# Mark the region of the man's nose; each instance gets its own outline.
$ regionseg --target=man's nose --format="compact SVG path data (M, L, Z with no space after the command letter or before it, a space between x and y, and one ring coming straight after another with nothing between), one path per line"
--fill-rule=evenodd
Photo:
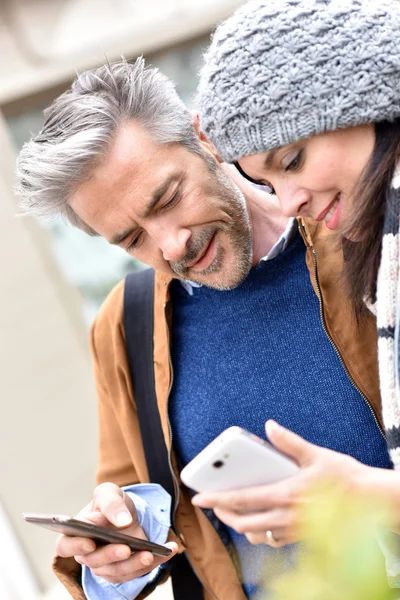
M278 188L274 188L279 201L281 208L283 214L288 217L295 217L305 214L310 203L311 195L309 191L303 188L301 189L287 185L283 185Z
M181 228L173 231L164 231L161 233L159 242L163 257L167 262L181 260L187 254L187 245L191 236L191 229Z

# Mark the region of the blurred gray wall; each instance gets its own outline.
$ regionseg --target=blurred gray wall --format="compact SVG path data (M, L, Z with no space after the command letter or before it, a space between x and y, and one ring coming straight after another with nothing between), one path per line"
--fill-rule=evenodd
M96 428L95 401L86 336L81 315L81 300L76 291L66 284L54 262L45 233L32 220L15 217L15 204L10 187L10 176L14 155L3 121L0 125L1 166L0 187L0 249L1 265L0 288L0 375L2 416L0 422L0 500L20 539L26 555L43 588L50 583L51 576L48 566L53 551L54 537L49 533L25 524L20 517L23 511L75 513L83 503L88 501L93 487L96 456Z
M202 51L208 42L209 33L218 21L229 15L242 0L78 0L3 0L0 6L0 209L0 392L1 403L0 436L0 503L16 536L22 558L40 589L47 590L54 581L50 568L56 535L23 522L20 514L25 511L75 513L90 500L94 484L97 446L96 402L87 342L88 326L99 303L113 284L135 265L121 255L116 255L100 240L92 240L59 224L47 228L29 218L16 218L16 202L12 192L15 155L19 148L41 124L43 107L68 86L75 72L100 64L106 55L111 61L123 54L129 59L142 54L177 82L177 90L189 105L192 101ZM12 572L12 557L7 551L4 539L0 539L0 585L6 570ZM16 582L10 600L37 600L26 595Z

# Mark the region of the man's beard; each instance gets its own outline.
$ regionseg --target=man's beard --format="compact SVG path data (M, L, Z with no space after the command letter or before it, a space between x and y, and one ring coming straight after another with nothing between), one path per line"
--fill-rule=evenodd
M218 221L204 227L200 233L190 239L185 256L177 261L170 261L171 269L181 278L190 280L218 290L230 290L237 286L245 280L252 266L252 245L251 224L244 195L234 183L222 170L218 165L207 160L208 167L212 177L206 191L231 218L231 222ZM234 265L228 273L224 266L224 259L226 255L226 249L219 246L216 256L210 265L204 271L193 271L190 267L209 245L214 235L218 236L221 232L225 238L230 240L230 247L234 260ZM208 280L207 276L215 273L221 275Z

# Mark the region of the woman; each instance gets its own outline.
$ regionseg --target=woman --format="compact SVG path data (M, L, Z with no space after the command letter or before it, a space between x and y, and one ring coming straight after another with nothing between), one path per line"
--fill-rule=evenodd
M399 323L400 101L400 2L396 0L256 0L245 5L217 29L205 60L200 86L200 123L225 162L235 163L242 173L256 183L267 185L276 195L286 216L311 216L342 235L349 291L357 314L364 310L376 310L379 339L378 351L383 414L389 450L395 469L400 469ZM367 467L348 457L312 445L274 423L268 423L267 434L277 447L296 458L302 468L298 476L276 485L233 493L196 496L192 502L201 506L214 508L221 520L247 535L255 544L264 541L277 546L298 540L298 504L311 484L329 474L349 487L380 494L391 501L400 516L400 473ZM400 531L400 517L394 528Z

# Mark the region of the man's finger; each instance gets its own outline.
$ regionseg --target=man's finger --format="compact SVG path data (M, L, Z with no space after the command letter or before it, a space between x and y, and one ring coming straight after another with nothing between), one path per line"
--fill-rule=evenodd
M72 536L67 536L62 534L57 538L56 543L56 552L60 557L67 558L77 555L85 555L91 553L96 550L96 545L94 541L90 539L82 537Z
M126 499L127 497L119 487L111 483L103 483L95 489L93 499L94 503L94 507L98 508L110 523L119 528L124 528L130 526L138 519L132 502L129 510ZM131 510L135 514L131 515Z
M75 555L75 558L79 563L84 564L90 568L100 568L113 563L124 561L130 558L132 554L132 552L128 546L121 544L108 544L98 548L92 553L84 555Z
M164 544L171 549L172 553L167 557L162 557L153 555L148 552L139 552L133 553L129 559L102 566L97 568L91 568L92 573L114 583L123 582L143 576L160 565L170 560L176 554L178 547L175 542ZM87 557L81 557L86 561Z

